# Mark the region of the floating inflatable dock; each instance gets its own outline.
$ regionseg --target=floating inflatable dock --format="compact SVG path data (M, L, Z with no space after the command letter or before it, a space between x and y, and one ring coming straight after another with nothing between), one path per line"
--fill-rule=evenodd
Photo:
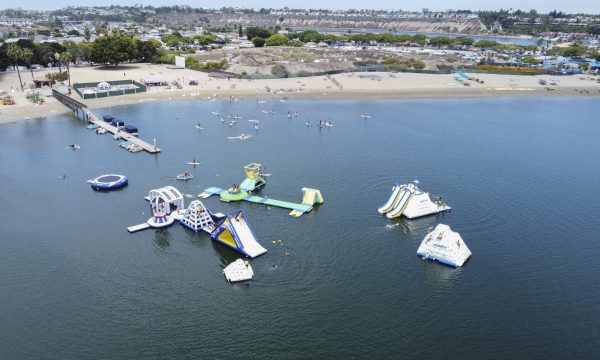
M198 197L203 198L207 198L214 195L219 195L221 200L225 202L242 201L246 201L258 204L277 207L292 210L290 213L291 216L298 217L313 210L313 204L323 202L323 200L319 190L307 188L301 189L304 193L303 199L303 203L295 203L268 198L252 195L242 190L238 192L231 192L231 189L227 190L215 187L211 187L204 190ZM313 200L309 203L305 203L304 200Z
M417 255L426 259L433 260L452 267L458 267L463 266L465 262L469 259L472 253L458 233L451 230L450 226L443 224L438 224L435 229L426 236L417 250Z
M261 189L266 183L262 176L268 176L263 174L264 170L261 164L256 163L252 163L244 167L246 177L240 186L236 185L226 190L216 187L211 187L204 190L198 197L203 198L207 198L214 195L219 195L221 201L226 202L245 201L292 210L289 215L298 217L305 213L312 211L314 204L322 204L324 201L320 191L318 189L306 188L302 188L303 194L302 203L295 203L262 197L250 194L251 192Z

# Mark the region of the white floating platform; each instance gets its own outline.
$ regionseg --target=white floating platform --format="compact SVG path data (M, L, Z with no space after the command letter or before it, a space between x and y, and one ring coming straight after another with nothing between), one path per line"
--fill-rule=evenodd
M463 265L471 255L471 252L461 237L457 232L452 231L448 225L438 224L434 230L426 236L417 250L417 254L422 257L427 259L440 261L438 262L454 267L458 267Z
M127 230L131 233L137 232L143 230L150 228L150 227L151 226L146 223L142 223L144 224L140 224L128 227Z
M238 259L226 267L223 272L228 282L235 282L251 280L254 274L251 266L248 262L241 259Z

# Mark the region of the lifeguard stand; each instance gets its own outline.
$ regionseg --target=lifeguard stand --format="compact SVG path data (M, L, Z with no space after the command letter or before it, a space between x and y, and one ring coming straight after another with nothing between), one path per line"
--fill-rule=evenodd
M242 183L239 188L244 191L249 192L260 189L262 187L266 184L266 181L262 178L263 168L261 164L256 163L252 163L245 166L244 169L246 175L246 179Z

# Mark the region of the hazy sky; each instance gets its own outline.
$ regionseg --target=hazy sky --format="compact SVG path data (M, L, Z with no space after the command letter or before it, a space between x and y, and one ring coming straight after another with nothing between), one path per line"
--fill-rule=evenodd
M223 0L219 1L189 0L146 0L142 2L138 0L109 0L98 2L93 2L81 0L28 0L20 2L12 2L1 0L0 8L20 6L27 9L54 9L63 7L67 5L86 5L97 4L107 5L111 4L132 5L140 3L153 6L183 4L195 7L213 8L224 6L234 6L259 8L266 7L280 8L284 6L290 7L344 9L349 8L395 9L412 10L420 10L425 7L432 10L459 9L468 9L475 10L509 8L526 10L533 9L543 12L547 12L555 9L571 13L600 13L600 0L571 0L567 1L551 0L504 0L500 2L485 0L434 0L412 1L371 0L367 2L356 0L305 0L301 1L281 0Z

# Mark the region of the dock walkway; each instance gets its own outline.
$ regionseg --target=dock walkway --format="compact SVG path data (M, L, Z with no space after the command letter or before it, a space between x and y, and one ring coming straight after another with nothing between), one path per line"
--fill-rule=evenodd
M249 195L244 198L240 200L247 201L253 203L260 204L293 210L294 214L300 214L298 215L292 215L295 216L300 216L301 214L310 212L314 207L311 205L299 203L295 203L284 201L267 198L254 195ZM211 187L204 190L198 197L203 198L207 198L213 195L219 195L226 190L219 188L215 187Z
M128 141L139 146L144 150L150 153L157 153L161 151L159 148L144 141L124 131L119 130L118 128L107 122L100 119L88 109L84 109L84 113L88 116L88 121L99 126L105 129L109 132L113 134L117 134L121 139Z
M117 127L98 118L93 112L88 109L87 105L67 95L61 93L54 89L52 91L54 97L66 106L68 107L79 117L80 113L82 114L84 119L105 129L109 132L117 135L122 139L137 145L141 148L149 153L157 153L161 151L159 148L144 141L124 131L120 131Z

